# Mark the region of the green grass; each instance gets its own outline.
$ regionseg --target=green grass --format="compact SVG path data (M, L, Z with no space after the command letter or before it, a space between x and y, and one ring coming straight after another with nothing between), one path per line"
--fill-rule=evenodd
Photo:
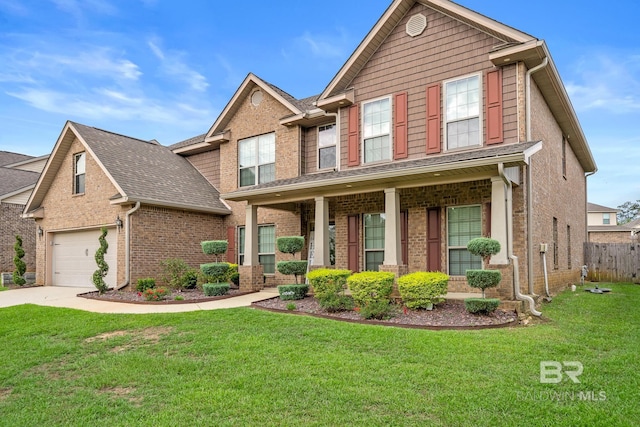
M0 291L5 291L9 289L10 288L0 285Z
M430 331L341 323L336 321L242 309L155 315L110 315L36 306L17 306L0 310L0 426L70 425L113 426L240 425L335 425L554 426L634 425L640 418L640 309L640 285L609 285L614 291L608 295L566 292L541 309L548 321L521 328L472 331ZM540 384L540 361L579 361L585 366L578 385L565 378L561 384ZM602 391L607 400L580 400L580 393L600 399Z

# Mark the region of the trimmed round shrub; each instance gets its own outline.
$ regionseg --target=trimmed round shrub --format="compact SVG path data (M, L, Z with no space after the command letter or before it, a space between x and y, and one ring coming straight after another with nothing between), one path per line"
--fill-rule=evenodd
M388 272L368 272L355 273L347 278L347 283L355 303L360 309L360 315L365 318L383 318L388 315L390 308L389 304L395 278L395 274Z
M471 298L468 298L464 300L466 310L470 313L476 314L478 313L482 313L486 314L491 313L497 309L500 303L499 299L472 298Z
M304 260L294 260L290 261L279 261L276 266L278 272L285 275L294 275L296 285L298 282L298 276L303 276L306 274L308 261Z
M346 280L351 274L351 270L317 269L307 273L307 278L313 289L314 295L321 307L330 312L344 311L353 309L354 305L353 298L349 297L344 294L347 288Z
M223 254L227 251L228 247L228 240L213 240L211 241L201 241L201 245L203 253L210 255L218 255Z
M500 270L466 270L466 276L468 284L472 287L482 289L482 298L486 297L485 296L485 288L495 287L499 284L502 278Z
M481 237L470 240L467 245L467 249L471 254L482 257L485 262L488 262L489 257L496 254L500 252L501 246L497 240L489 238L484 237Z
M202 285L205 296L220 296L225 295L229 292L230 287L228 283L206 283Z
M136 291L140 292L144 292L148 289L152 289L156 287L156 284L155 279L151 278L142 278L137 280Z
M209 263L200 265L201 272L206 276L219 283L221 280L225 280L231 264L225 262L215 263Z
M284 236L276 239L276 244L279 251L283 253L292 254L292 255L296 253L301 252L304 246L305 240L303 236Z
M413 309L424 308L431 308L433 304L436 304L443 301L447 292L449 276L447 274L439 272L414 272L398 278L398 289L402 299L407 308Z
M305 284L293 284L289 285L281 285L277 287L281 300L297 300L304 299L308 291L309 286Z

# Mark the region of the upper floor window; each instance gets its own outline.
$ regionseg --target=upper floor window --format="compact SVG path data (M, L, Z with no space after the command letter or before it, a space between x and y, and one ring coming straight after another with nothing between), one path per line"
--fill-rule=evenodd
M467 269L482 269L482 259L478 256L472 255L467 249L467 245L470 240L481 236L481 208L478 204L473 206L453 207L448 208L447 213L447 242L448 252L449 274L453 276L464 276Z
M86 153L82 152L74 155L74 179L73 194L83 194L85 191L85 183L86 161Z
M336 143L337 139L336 134L336 124L328 124L330 125L318 126L318 168L320 169L335 168L336 164Z
M365 214L363 219L364 227L364 242L365 264L365 271L378 271L378 267L382 264L384 260L385 214Z
M240 187L265 183L275 180L275 133L271 133L241 140L238 143L239 154L238 158Z
M391 159L391 97L384 98L364 103L362 116L363 124L363 143L364 163L368 163Z
M452 150L480 145L481 141L480 92L481 83L479 75L471 76L445 82L445 116L446 126L445 126L447 150Z
M605 225L609 225L611 224L610 217L610 213L603 213L603 224Z

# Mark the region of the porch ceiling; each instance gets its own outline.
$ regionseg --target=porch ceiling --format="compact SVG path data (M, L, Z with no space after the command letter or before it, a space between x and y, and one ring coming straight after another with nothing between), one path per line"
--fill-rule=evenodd
M541 142L511 144L472 151L444 154L421 159L386 163L381 165L308 175L245 188L221 196L224 200L243 201L255 205L278 205L312 199L316 197L332 197L349 194L381 191L387 188L407 188L461 182L470 182L489 178L498 174L497 164L503 163L505 167L520 166L528 163L529 157L541 148Z

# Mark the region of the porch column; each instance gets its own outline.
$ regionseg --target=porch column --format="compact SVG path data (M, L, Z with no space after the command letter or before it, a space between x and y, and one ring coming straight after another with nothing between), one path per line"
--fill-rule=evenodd
M240 289L244 291L250 291L259 290L264 287L264 282L263 267L259 264L258 251L258 233L257 206L247 205L246 210L245 235L244 260L243 265L238 267L240 278Z
M314 246L315 244L312 266L330 266L329 237L329 201L324 197L315 197L315 217Z
M402 265L403 263L401 259L402 255L401 243L400 204L399 195L396 188L384 189L385 195L385 248L383 265Z
M491 257L491 264L508 265L507 248L507 200L510 196L507 192L507 187L501 177L492 177L491 222L491 237L500 243L501 249L499 253Z

